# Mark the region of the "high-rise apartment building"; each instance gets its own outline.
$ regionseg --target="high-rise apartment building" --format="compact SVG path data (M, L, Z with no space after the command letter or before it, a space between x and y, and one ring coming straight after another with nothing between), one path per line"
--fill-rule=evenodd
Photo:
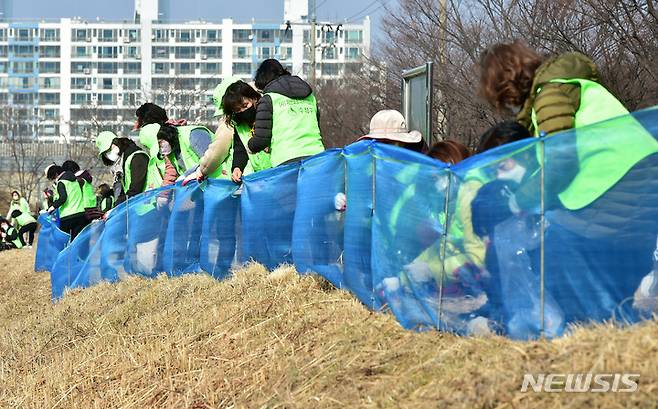
M199 120L208 119L212 113L211 95L213 88L224 78L235 74L250 80L261 60L276 57L295 74L308 77L311 69L311 35L315 35L315 69L318 80L337 79L349 71L359 70L370 49L370 22L368 17L358 23L328 24L318 23L313 34L308 19L308 4L303 0L285 0L285 15L295 19L282 19L280 24L251 22L239 23L229 19L213 22L204 21L170 22L156 0L135 0L135 21L111 22L66 18L55 21L26 22L7 19L0 21L0 117L0 138L28 138L66 141L87 137L101 127L113 129L126 136L133 125L135 108L145 101L152 101L167 108L171 116Z

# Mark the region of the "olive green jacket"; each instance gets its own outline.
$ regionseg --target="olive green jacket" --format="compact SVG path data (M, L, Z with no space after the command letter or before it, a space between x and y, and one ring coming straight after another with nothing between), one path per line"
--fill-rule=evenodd
M548 83L555 79L584 79L599 82L599 76L597 68L591 59L584 55L576 52L568 52L547 60L537 69L530 93L517 117L520 123L530 130L531 134L535 135L535 130L532 124L531 116L533 108L536 112L539 131L550 134L569 129L574 127L575 114L580 106L580 86L572 84L566 84ZM538 95L537 92L541 87L541 91Z

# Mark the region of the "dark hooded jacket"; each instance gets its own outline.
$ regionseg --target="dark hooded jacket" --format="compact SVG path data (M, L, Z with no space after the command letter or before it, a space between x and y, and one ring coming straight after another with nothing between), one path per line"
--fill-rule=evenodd
M264 94L258 103L257 108L254 132L254 136L249 140L248 145L250 151L254 153L259 152L270 147L272 137L273 121L273 111L272 98L266 93L273 92L294 99L302 99L306 98L312 94L312 90L309 84L297 76L286 75L276 79L268 84L263 91ZM318 124L320 119L320 114L318 109Z

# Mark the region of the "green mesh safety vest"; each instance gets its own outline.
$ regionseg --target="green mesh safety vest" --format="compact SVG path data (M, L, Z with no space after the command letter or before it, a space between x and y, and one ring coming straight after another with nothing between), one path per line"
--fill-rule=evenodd
M161 187L163 180L162 175L159 170L154 161L149 156L149 162L147 172L146 183L141 192ZM135 155L138 154L149 155L143 151L135 151L126 158L123 166L124 170L123 187L125 192L127 192L131 184L132 179L131 168L131 163Z
M84 183L82 188L83 200L85 209L89 209L96 208L97 202L95 192L92 184L85 180L83 180Z
M208 132L211 138L211 143L215 139L214 134L205 127L192 125L193 126L180 126L176 127L178 134L178 139L181 155L185 168L181 168L177 160L173 154L170 155L171 162L176 168L180 176L187 171L199 165L200 158L194 150L192 149L190 141L191 132L196 129L201 129Z
M268 169L272 167L271 158L270 154L263 151L257 153L248 155L249 161L244 173L246 175L255 172ZM245 124L236 124L234 126L237 131L239 138L247 150L248 148L248 142L252 136L252 128Z
M263 151L253 154L248 154L249 160L243 172L243 176L263 170L268 169L272 167L270 154ZM231 144L228 156L216 171L210 177L213 178L217 178L230 179L233 171L232 166L234 151L233 141ZM252 128L245 124L236 124L234 121L232 125L237 132L240 139L246 149L248 149L248 142L252 136Z
M103 211L107 211L113 208L113 198L111 197L104 197L100 202L100 210Z
M23 246L23 244L17 231L14 227L9 227L6 233L8 237L14 234L18 234L17 235L16 239L12 240L11 242L15 245L17 249L21 249Z
M31 223L36 223L36 220L30 213L22 212L21 215L16 218L15 218L17 226L21 227L25 226Z
M311 95L304 99L292 99L276 93L267 93L272 100L273 112L273 122L271 144L271 163L274 167L293 159L306 156L311 156L323 152L324 148L317 119L317 105L315 96Z
M163 179L154 161L149 158L149 163L147 171L146 183L141 193L148 190L155 189L161 186ZM131 184L132 179L131 166L130 166L133 159L136 154L143 154L149 156L145 151L135 151L127 157L124 163L124 178L123 182L124 192L127 192ZM155 196L145 203L139 205L135 208L135 212L140 216L156 209Z
M593 81L581 79L554 79L549 82L556 83L575 84L580 86L581 91L580 106L575 115L575 129L613 118L620 117L614 121L576 133L576 145L580 170L568 187L558 195L562 203L567 209L576 210L586 207L601 196L618 182L635 164L651 154L658 152L658 142L644 128L640 123L628 114L628 110L604 87ZM623 140L605 134L608 128L623 130ZM537 136L539 134L536 113L533 108L532 119ZM545 161L551 161L546 156Z
M73 181L64 180L60 180L59 183L63 183L67 194L67 201L59 207L59 217L62 218L84 212L84 205L82 191L77 180Z

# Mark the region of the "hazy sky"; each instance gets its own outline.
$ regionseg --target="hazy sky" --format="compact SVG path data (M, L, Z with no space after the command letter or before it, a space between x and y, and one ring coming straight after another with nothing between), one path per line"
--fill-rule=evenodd
M224 18L232 18L239 22L249 21L253 18L263 22L278 22L283 20L283 0L169 0L170 15L172 20L188 20L201 18L214 21ZM100 17L106 20L132 20L134 0L13 0L12 13L14 18L34 18L43 19L79 16L90 19ZM324 20L340 21L357 19L362 20L364 16L371 15L373 31L377 32L379 28L379 20L384 10L382 4L393 5L399 0L317 0L318 10L318 18Z

